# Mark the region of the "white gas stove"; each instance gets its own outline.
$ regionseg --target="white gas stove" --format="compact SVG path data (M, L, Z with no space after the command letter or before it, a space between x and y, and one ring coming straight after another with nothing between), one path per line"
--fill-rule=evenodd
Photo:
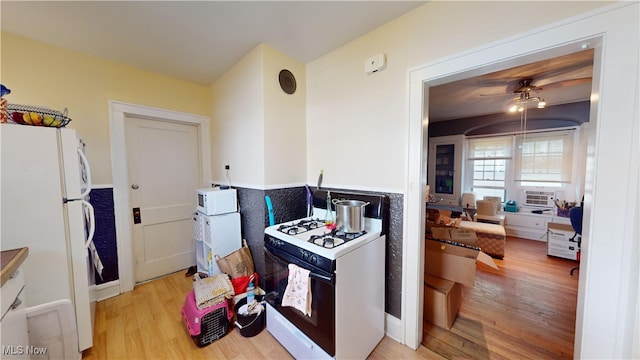
M280 240L285 241L331 260L334 260L343 255L350 252L367 243L381 236L382 228L382 219L365 218L365 230L361 233L346 233L329 229L325 224L324 220L326 213L326 209L314 208L313 216L271 226L265 229L265 233L274 237Z
M360 200L368 203L364 215L364 231L360 233L340 233L325 226L326 209L321 207L326 204L326 192L315 190L313 216L271 226L265 229L265 284L267 307L267 329L295 358L314 359L358 359L367 357L384 335L385 226L383 220L388 212L388 198L384 195L330 192L334 198ZM293 265L309 271L309 288L307 296L311 296L309 313L281 304L288 285L289 272Z

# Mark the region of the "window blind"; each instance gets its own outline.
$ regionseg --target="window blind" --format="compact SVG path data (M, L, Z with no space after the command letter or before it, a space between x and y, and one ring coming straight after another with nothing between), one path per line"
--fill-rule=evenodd
M571 182L572 167L573 159L573 145L574 131L570 130L550 133L528 134L525 136L520 135L516 137L515 181L537 183L567 183Z
M512 158L512 138L509 136L502 136L504 137L478 138L470 139L469 142L468 160L510 159Z

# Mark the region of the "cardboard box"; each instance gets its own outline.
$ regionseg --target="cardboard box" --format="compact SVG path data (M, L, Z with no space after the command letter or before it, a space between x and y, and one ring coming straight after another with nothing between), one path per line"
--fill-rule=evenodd
M461 285L452 281L447 280L434 277L429 275L425 275L424 308L424 318L429 322L443 328L450 330L454 323L460 308L462 292Z
M485 200L479 200L476 202L477 210L477 215L483 215L492 216L496 215L496 214L498 210L498 206L495 201Z
M490 256L474 247L477 241L474 231L466 229L460 229L448 227L432 227L432 238L443 240L450 242L443 242L427 239L426 242L425 266L426 274L458 283L467 286L473 287L476 273L476 261L483 263L495 269L500 270ZM451 242L459 243L457 245Z
M458 242L470 246L477 246L477 239L476 235L474 231L469 229L464 229L458 228L454 226L434 226L432 229L432 238L441 240L445 240Z

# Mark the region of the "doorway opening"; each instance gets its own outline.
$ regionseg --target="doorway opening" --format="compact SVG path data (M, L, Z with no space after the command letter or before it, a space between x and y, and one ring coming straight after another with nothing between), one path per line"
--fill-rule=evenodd
M583 50L586 45L594 49L594 65L592 87L592 93L597 94L600 87L600 58L602 54L602 40L599 36L586 40L558 43L553 39L530 44L528 52L509 42L465 54L458 57L431 65L411 73L410 115L409 164L420 164L420 166L410 166L408 170L409 185L406 216L407 217L406 246L413 249L420 249L415 256L420 258L415 259L408 255L403 273L406 278L407 299L404 305L403 319L415 315L417 320L405 320L406 337L405 341L408 345L421 343L423 330L422 319L423 293L419 288L423 283L422 270L414 276L408 269L424 269L424 243L426 207L425 207L427 176L427 155L426 146L428 137L429 115L429 88L452 82L547 59L551 59ZM597 105L597 99L590 102L590 127L588 131L588 144L595 141ZM579 308L576 320L576 330L582 326L581 312ZM584 294L584 289L580 288L578 294L578 307ZM587 171L585 177L592 182L594 173ZM580 339L575 339L575 348L580 347ZM410 294L415 291L415 302ZM585 188L585 193L593 190ZM585 224L590 223L587 216Z

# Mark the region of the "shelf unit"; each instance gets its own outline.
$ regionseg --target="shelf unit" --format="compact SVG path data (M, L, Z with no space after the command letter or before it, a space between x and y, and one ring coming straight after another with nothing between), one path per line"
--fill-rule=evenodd
M193 215L192 220L193 220L192 229L193 234L192 235L195 243L196 253L196 264L198 272L208 272L208 268L207 259L205 258L204 245L204 215L203 215L196 211Z
M461 192L462 169L463 149L463 135L455 135L429 138L428 153L428 183L433 193L436 197L442 198L444 204L453 205L458 205Z

